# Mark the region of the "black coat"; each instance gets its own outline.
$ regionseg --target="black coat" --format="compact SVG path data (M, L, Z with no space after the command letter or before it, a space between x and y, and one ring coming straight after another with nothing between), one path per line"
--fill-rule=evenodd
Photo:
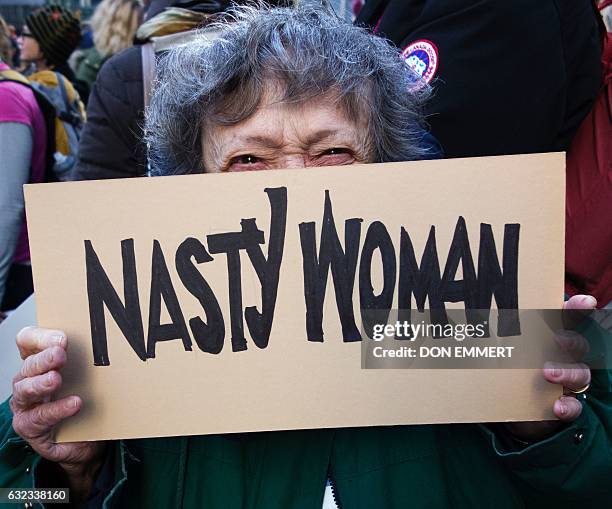
M141 50L139 46L134 46L110 58L101 68L90 95L87 110L87 122L83 130L80 142L78 162L71 177L74 180L102 179L141 176L146 174L146 147L142 141L144 118L144 109Z
M436 73L432 82L435 92L428 107L429 119L433 135L439 140L447 157L460 157L565 150L579 125L590 109L601 83L600 45L596 16L590 0L479 0L368 0L357 21L372 27L378 25L378 32L388 37L402 49L415 40L425 39L435 44L439 54ZM146 150L142 140L144 116L141 53L137 45L112 57L103 66L91 93L88 106L88 122L83 131L79 152L79 160L73 174L75 180L141 176L146 174Z
M429 121L433 134L441 144L446 157L463 157L567 150L571 141L581 122L589 112L602 82L601 45L597 13L591 0L367 0L356 22L369 27L394 42L400 49L410 48L417 41L426 41L426 48L435 48L433 58L436 62L436 72L431 82L435 94L428 106Z

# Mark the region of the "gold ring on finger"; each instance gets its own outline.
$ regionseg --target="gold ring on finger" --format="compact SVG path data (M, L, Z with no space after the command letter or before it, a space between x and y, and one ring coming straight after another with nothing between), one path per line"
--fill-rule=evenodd
M570 389L572 388L565 387L566 391L567 391L571 394L575 395L582 394L589 390L591 384L589 383L587 384L581 388L576 390Z

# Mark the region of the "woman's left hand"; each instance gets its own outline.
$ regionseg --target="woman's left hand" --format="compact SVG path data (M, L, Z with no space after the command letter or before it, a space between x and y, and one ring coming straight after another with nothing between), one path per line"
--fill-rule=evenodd
M553 433L565 423L571 423L579 417L582 411L582 404L576 397L576 393L583 392L589 385L591 381L591 373L589 368L585 363L566 364L562 365L549 363L543 368L543 376L549 383L562 385L564 394L554 402L553 412L559 421L525 422L508 423L504 425L506 429L512 436L524 441L537 441ZM584 295L576 295L564 303L563 310L590 311L596 307L597 303L595 297Z

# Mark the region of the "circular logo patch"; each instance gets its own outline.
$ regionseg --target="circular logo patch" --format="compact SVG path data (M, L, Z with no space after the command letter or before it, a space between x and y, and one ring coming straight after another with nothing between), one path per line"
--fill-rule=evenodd
M438 50L434 43L424 39L415 41L409 45L403 50L402 55L406 64L418 75L426 82L430 83L436 72L438 65Z

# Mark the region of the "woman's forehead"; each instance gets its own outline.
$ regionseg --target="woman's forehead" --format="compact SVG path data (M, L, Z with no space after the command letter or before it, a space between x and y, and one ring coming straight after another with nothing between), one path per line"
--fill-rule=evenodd
M289 103L269 98L262 102L253 115L239 123L232 125L209 125L204 129L205 145L209 143L216 145L221 149L228 145L234 145L238 143L281 146L287 143L293 143L303 145L311 145L323 140L341 137L348 138L356 138L361 126L347 115L337 102L323 99L317 100L313 99L297 103Z

